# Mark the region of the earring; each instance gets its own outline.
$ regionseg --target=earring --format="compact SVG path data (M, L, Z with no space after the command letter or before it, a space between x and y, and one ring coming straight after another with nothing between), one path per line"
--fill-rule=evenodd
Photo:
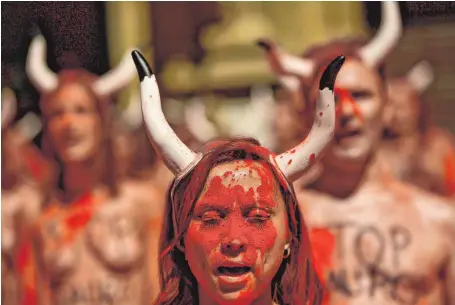
M284 251L284 256L282 257L287 258L290 256L290 252L291 253L289 244L286 244Z

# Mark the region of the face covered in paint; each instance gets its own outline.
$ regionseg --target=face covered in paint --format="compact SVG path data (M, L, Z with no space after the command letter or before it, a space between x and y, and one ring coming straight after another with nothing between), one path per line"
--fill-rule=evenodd
M203 191L195 204L193 215L184 238L186 260L198 283L199 291L208 296L218 304L248 304L264 295L270 299L272 279L278 271L283 260L289 234L287 215L283 197L273 173L264 163L255 161L237 161L217 165L210 172Z
M378 144L381 135L383 124L384 92L379 74L365 65L360 61L353 59L349 59L344 65L339 73L335 84L336 110L337 123L332 150L332 154L338 158L347 159L364 160L368 157Z
M387 89L389 101L385 109L384 121L386 133L386 135L393 136L405 136L414 133L419 127L420 107L419 96L409 83L404 80L393 80L388 83Z
M46 101L44 112L47 119L47 131L51 142L60 159L65 163L82 162L94 156L95 152L99 149L101 142L101 119L96 108L94 96L90 94L89 90L77 83L72 83L64 85Z

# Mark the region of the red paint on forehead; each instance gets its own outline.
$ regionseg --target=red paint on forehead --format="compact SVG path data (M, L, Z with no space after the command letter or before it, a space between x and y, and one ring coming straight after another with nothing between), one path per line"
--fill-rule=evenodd
M345 104L346 104L350 105L353 109L355 116L363 123L364 119L362 114L358 106L358 105L353 98L349 90L342 88L335 88L335 94L339 96L339 103L337 106L336 110L336 114L338 117L341 112L342 108Z
M290 159L287 164L290 165L291 164L293 160L291 159Z

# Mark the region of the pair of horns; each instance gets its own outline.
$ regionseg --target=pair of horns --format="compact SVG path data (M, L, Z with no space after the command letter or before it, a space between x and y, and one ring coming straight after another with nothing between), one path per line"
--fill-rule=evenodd
M371 67L376 67L390 52L397 44L402 32L402 26L400 10L397 2L385 1L382 4L382 18L381 25L373 39L367 44L358 50L357 53L364 63ZM299 87L299 83L294 77L300 77L304 78L311 77L315 72L315 63L310 59L297 57L282 50L273 42L267 39L258 40L258 45L266 51L269 64L274 73L279 75L279 80L282 85L288 89L295 90Z
M149 138L156 151L161 155L166 165L175 175L179 175L200 159L200 155L198 155L186 146L173 131L163 114L159 90L155 76L144 57L137 51L133 51L132 56L140 81L142 111ZM344 56L339 56L328 65L323 74L320 81L319 92L315 115L315 121L308 137L301 143L294 148L282 154L274 156L272 161L276 164L285 177L294 182L307 170L314 159L318 158L331 140L335 127L335 100L333 91L335 79L345 60Z
M58 76L48 68L46 60L46 43L45 38L41 35L37 35L32 41L29 50L26 62L26 71L30 80L37 90L42 93L50 92L57 88L58 84ZM126 52L118 66L106 73L92 84L94 92L100 96L107 96L126 86L132 79L135 73L135 69L129 57L131 49Z
M422 93L427 89L434 79L434 74L432 66L426 61L422 61L413 66L410 71L406 75L406 79L417 92Z

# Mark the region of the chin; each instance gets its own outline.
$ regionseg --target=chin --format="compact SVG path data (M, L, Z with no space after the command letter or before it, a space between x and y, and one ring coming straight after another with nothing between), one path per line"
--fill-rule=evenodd
M342 159L348 161L363 161L368 157L370 153L369 149L359 146L355 146L357 147L334 147L332 150L332 154L337 158Z
M65 151L62 155L62 160L67 163L78 163L83 162L87 160L91 157L92 154L88 151L77 149L73 149L75 150L69 150Z
M238 291L237 292L225 293L218 295L217 300L217 304L222 305L247 305L249 304L255 299L251 293L252 292Z

